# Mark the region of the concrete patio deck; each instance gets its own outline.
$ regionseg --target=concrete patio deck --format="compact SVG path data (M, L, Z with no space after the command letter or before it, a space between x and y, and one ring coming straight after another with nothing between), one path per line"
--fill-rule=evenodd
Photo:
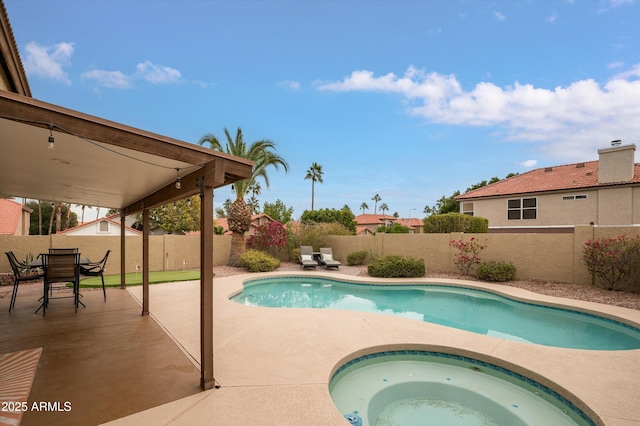
M74 314L73 299L51 300L44 319L41 313L33 314L40 304L37 300L42 291L42 284L21 285L15 308L8 313L11 287L1 287L0 292L0 353L14 352L34 348L43 348L28 402L30 408L34 402L60 403L71 402L71 411L25 411L21 425L95 425L135 413L194 394L199 395L201 391L199 386L200 374L196 368L152 318L141 316L141 308L126 290L107 289L107 302L103 300L102 290L84 290L82 299L86 306Z
M614 426L640 426L640 408L637 397L640 392L640 350L622 351L593 351L556 348L516 342L412 320L369 313L314 309L277 309L243 306L230 301L228 297L240 291L244 280L276 275L327 275L324 271L241 275L214 279L214 377L221 387L108 423L112 426L151 424L189 425L203 423L233 425L295 425L304 424L345 425L345 421L333 404L328 391L328 383L334 369L355 354L401 349L441 350L498 364L529 377L559 392L579 406L599 424ZM151 305L153 315L194 360L199 357L198 310L199 303L198 282L151 286ZM517 288L461 281L420 279L416 280L393 280L399 282L447 282L485 288L516 297L552 304L562 303L623 318L640 325L640 311L538 295ZM359 282L377 282L382 280L331 273L330 277ZM139 300L140 288L130 288L130 292Z
M202 392L199 388L199 372L192 366L199 358L199 281L154 285L150 287L151 318L140 316L140 307L131 295L140 300L142 289L109 290L107 303L102 301L101 291L86 291L84 300L88 307L74 314L70 299L54 301L45 319L32 313L37 307L35 294L20 293L14 313L8 314L8 297L0 298L0 353L38 347L44 348L29 401L72 401L72 412L26 412L22 424L95 424L106 422L112 426L213 424L228 425L294 425L307 424L340 425L348 424L334 406L328 391L328 383L334 369L346 360L365 353L401 349L439 350L492 362L525 375L563 394L601 424L612 426L640 426L640 407L637 396L640 392L640 350L622 351L592 351L555 348L516 342L412 320L369 313L314 309L277 309L243 306L230 301L227 297L242 290L242 281L263 276L284 275L327 276L326 270L231 276L214 278L214 376L220 388ZM486 288L516 297L552 304L561 303L622 318L640 325L640 311L538 295L517 288L463 281L418 279L394 282L448 282ZM359 282L376 282L380 280L343 274L346 270L330 272L330 277Z

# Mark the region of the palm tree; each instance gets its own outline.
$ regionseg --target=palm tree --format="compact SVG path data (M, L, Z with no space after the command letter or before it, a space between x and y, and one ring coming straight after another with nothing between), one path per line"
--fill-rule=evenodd
M224 128L226 139L224 147L214 134L207 134L200 138L199 145L209 145L211 149L223 152L255 162L251 178L246 180L235 182L233 186L236 195L236 199L229 208L228 221L229 228L232 232L231 250L228 262L228 266L240 266L240 258L246 249L245 234L249 229L251 221L251 210L244 200L249 191L249 185L258 178L262 178L267 188L269 188L269 182L267 170L271 165L277 169L281 166L288 172L288 163L275 152L275 142L266 139L255 141L249 147L243 140L242 130L239 126L234 140L228 130Z
M386 203L382 203L380 209L381 210L383 215L384 215L386 210L389 210L389 208L387 204Z
M360 209L362 209L364 215L366 209L367 211L369 208L367 204L365 203L367 202L363 202L360 207Z
M381 201L381 197L377 194L371 199L375 202L374 209L374 214L377 214L377 202L380 201Z
M314 186L316 181L323 184L322 175L323 175L322 166L314 162L313 162L304 179L312 179L312 212L314 209Z
M260 183L252 179L252 182L248 185L247 190L247 195L251 194L248 204L252 214L257 214L259 211L259 201L256 196L260 194L261 190Z

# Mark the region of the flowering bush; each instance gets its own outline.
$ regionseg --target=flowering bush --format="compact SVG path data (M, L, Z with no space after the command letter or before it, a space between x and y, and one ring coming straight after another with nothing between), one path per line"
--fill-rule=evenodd
M279 257L281 249L287 244L287 232L284 226L276 222L269 222L257 227L255 233L249 237L246 244L248 249L253 249L266 252L277 258Z
M640 270L640 236L628 239L623 235L618 237L596 239L587 241L583 250L583 260L593 278L597 278L606 289L610 290L614 290L618 289L635 277Z
M469 275L472 267L480 263L480 257L477 255L487 246L480 243L479 241L472 237L469 241L457 240L451 240L449 245L458 249L459 251L454 256L454 262L460 270L462 274Z

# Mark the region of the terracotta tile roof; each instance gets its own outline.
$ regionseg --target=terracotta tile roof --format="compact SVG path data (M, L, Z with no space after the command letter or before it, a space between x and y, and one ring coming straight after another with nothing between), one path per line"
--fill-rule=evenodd
M371 235L372 233L372 231L368 228L365 226L357 226L356 229L356 235Z
M372 214L363 214L355 217L355 221L356 221L358 225L365 225L369 224L370 225L374 224L377 225L384 224L386 219L387 220L395 221L397 219L393 216L388 215Z
M531 193L566 190L573 190L616 185L621 183L607 184L598 184L598 161L587 162L536 169L477 189L458 196L456 200ZM634 167L634 176L632 181L623 183L640 183L640 164L636 163Z
M23 210L23 205L14 201L6 199L0 199L0 235L14 235L20 219ZM31 210L25 207L24 208L29 211Z
M405 218L396 220L396 224L397 223L403 226L409 226L409 223L411 227L420 227L424 224L423 223L422 219L412 217L411 219Z

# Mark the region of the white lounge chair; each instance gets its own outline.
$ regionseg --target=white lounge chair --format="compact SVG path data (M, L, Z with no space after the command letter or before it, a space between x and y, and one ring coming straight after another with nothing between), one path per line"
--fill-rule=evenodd
M313 246L300 246L300 264L303 269L309 268L313 268L315 269L318 265L318 261L314 260L313 253Z
M328 268L334 268L338 269L341 264L340 262L334 259L333 254L331 248L320 248L320 264Z

